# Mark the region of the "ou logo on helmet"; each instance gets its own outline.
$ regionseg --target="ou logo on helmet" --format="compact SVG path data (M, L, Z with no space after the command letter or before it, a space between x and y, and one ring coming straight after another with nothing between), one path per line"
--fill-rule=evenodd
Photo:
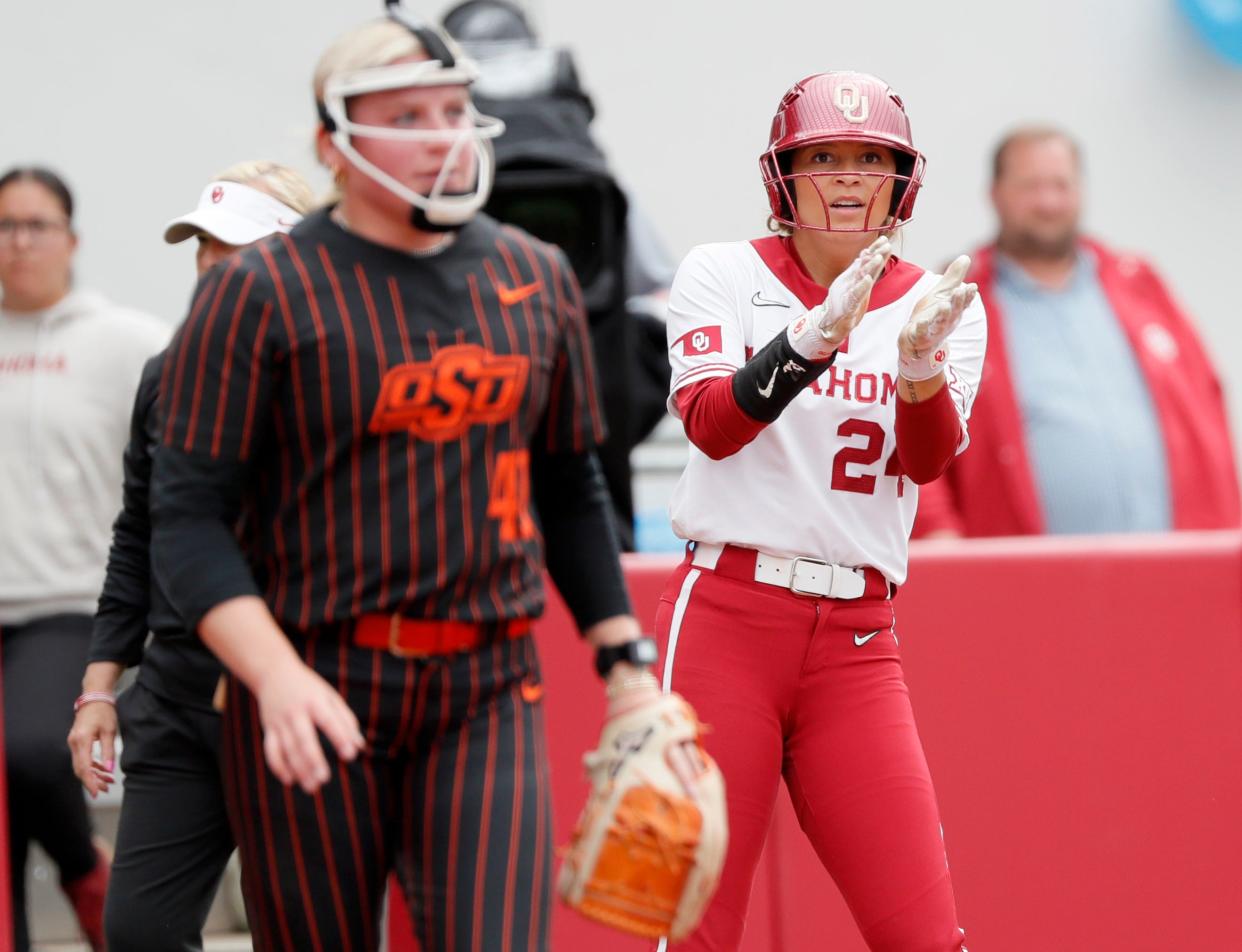
M869 116L869 100L867 96L862 94L857 86L850 82L843 82L836 86L834 94L834 104L846 120L853 123L864 123Z

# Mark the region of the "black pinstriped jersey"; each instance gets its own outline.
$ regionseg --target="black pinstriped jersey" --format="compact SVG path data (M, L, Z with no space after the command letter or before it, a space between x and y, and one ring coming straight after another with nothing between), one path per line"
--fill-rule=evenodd
M161 385L164 453L181 454L217 480L238 482L253 528L246 550L256 583L278 621L299 630L372 612L479 621L538 614L542 607L542 541L530 508L530 452L586 452L604 439L584 310L577 282L560 251L480 214L445 251L428 257L410 256L343 231L324 211L308 216L290 235L277 235L234 256L199 283L190 316L171 346Z

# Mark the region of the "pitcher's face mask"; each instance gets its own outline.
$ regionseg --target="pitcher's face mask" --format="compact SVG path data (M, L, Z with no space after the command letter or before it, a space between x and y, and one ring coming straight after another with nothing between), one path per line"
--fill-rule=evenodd
M416 109L410 119L379 125L351 121L346 104L353 98L386 91L453 86L469 87L479 73L473 62L452 56L444 47L443 57L400 62L385 66L335 73L327 80L320 108L321 118L337 149L355 168L411 206L413 225L421 230L442 231L458 229L486 204L494 180L495 164L490 141L504 132L504 123L498 119L481 115L466 97L461 114L450 122L434 118L435 110L429 110L427 121L420 120ZM444 146L443 158L433 182L426 188L413 188L360 153L353 142L356 137ZM473 183L464 188L454 187L453 176L461 168L473 168Z

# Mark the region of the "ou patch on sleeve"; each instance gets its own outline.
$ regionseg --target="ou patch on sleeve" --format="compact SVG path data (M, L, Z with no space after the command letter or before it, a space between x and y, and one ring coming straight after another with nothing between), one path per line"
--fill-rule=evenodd
M673 342L672 350L680 344L682 356L697 356L712 353L723 353L722 331L720 325L710 325L693 329L684 334Z

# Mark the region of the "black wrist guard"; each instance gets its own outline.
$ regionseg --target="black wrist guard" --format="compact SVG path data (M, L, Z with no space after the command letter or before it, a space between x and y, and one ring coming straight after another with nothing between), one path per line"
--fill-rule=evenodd
M734 398L743 411L753 418L765 423L772 423L802 389L832 366L836 356L836 351L827 361L812 361L798 354L788 342L786 331L782 330L772 341L755 354L745 366L735 373L732 379L732 390Z

